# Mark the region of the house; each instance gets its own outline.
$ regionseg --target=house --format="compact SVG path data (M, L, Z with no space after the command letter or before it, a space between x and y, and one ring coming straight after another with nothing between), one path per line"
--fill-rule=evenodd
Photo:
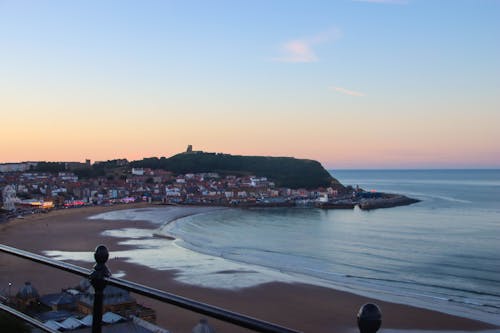
M142 168L132 168L131 172L133 176L134 175L139 176L143 176L144 174L144 169Z

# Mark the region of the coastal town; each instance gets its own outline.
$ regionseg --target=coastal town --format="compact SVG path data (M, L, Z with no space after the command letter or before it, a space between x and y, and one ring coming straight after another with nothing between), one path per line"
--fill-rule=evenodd
M67 164L69 171L53 173L30 171L29 167L35 164L31 162L12 165L4 164L0 166L0 185L5 195L7 186L13 194L14 207L21 211L27 208L36 209L68 208L89 205L105 205L145 201L169 204L226 205L244 206L257 205L288 205L292 203L328 202L332 198L347 198L339 195L338 191L331 188L320 188L316 190L277 188L273 182L265 177L248 176L242 177L230 175L221 177L217 172L175 175L169 171L138 168L131 168L126 176L115 177L111 176L83 179L71 171L71 164Z
M277 187L273 180L263 176L220 175L216 172L211 172L176 174L168 170L130 167L126 159L96 162L92 165L88 159L85 163L71 162L57 162L57 168L52 164L46 162L0 163L0 190L2 194L3 219L11 217L21 217L25 214L44 212L53 209L64 209L95 205L110 205L140 202L179 205L203 205L245 207L313 207L329 209L353 209L357 204L362 209L396 206L409 203L404 196L389 195L372 191L368 192L359 188L347 187L341 189L330 187L320 187L316 189ZM102 164L112 164L119 167L119 172L114 174L104 174L100 176L89 176L85 171Z

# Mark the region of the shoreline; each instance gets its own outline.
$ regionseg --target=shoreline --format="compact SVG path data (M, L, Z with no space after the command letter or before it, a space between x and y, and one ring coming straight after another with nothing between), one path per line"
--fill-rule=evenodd
M122 258L112 258L108 263L112 272L125 271L127 279L226 308L295 328L311 332L352 331L355 327L355 317L358 307L369 301L379 303L384 314L383 329L462 330L474 331L499 328L496 326L473 320L424 309L377 300L343 291L304 283L273 282L237 290L214 289L190 285L175 280L176 270L160 271L128 262ZM90 251L101 243L107 244L110 252L136 249L137 245L119 244L123 239L101 235L104 230L138 227L151 230L153 224L148 221L130 221L87 219L87 217L110 211L139 208L153 208L159 206L147 204L131 204L117 207L91 207L59 211L31 216L19 220L15 219L0 225L0 243L39 253L46 250L77 251ZM56 271L40 267L45 274L33 275L39 269L25 260L14 258L0 254L0 287L12 279L17 287L25 280L31 280L42 293L51 292L74 284L75 277L63 272L64 277L51 279L41 277L62 275ZM175 323L158 315L158 323L166 328L176 332L189 332L201 315L194 314L146 299L137 297L144 305L153 304L158 313L170 314L176 318ZM162 224L161 228L179 219L194 214L184 214ZM210 319L216 328L223 328L228 325ZM82 266L90 267L89 263L72 261ZM231 326L231 331L238 331ZM53 244L48 249L47 244Z
M230 207L218 206L212 206L213 209L208 209L200 212L192 213L188 213L178 216L172 218L165 222L158 228L156 233L155 231L152 236L165 238L173 241L177 238L176 237L167 233L163 231L164 228L176 222L181 219L197 215L200 215L220 210L223 210L230 209ZM158 232L159 229L162 233Z

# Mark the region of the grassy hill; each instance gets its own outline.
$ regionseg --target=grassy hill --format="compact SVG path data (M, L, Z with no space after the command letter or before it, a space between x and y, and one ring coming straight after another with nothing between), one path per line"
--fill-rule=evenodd
M310 189L320 187L326 187L331 186L339 190L344 190L343 186L325 170L319 162L313 160L299 159L287 157L246 156L212 153L197 152L195 153L181 153L168 158L163 157L159 158L147 158L129 163L131 167L138 167L168 170L178 174L208 172L216 172L222 175L249 175L264 176L276 182L276 186L294 188L306 188Z

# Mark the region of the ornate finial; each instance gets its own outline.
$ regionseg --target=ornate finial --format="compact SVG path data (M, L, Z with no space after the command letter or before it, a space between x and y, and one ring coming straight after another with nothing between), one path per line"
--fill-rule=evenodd
M373 333L377 332L381 325L382 319L382 314L379 308L376 304L368 303L362 306L359 311L357 317L357 321L360 333Z
M107 261L109 257L109 253L107 247L103 245L100 245L96 247L94 254L95 262L96 260L97 264L105 264Z
M109 257L109 253L105 245L99 245L95 250L94 256L96 263L93 268L93 270L90 275L89 279L94 289L101 288L103 289L106 283L104 279L112 275L109 270L105 264Z

